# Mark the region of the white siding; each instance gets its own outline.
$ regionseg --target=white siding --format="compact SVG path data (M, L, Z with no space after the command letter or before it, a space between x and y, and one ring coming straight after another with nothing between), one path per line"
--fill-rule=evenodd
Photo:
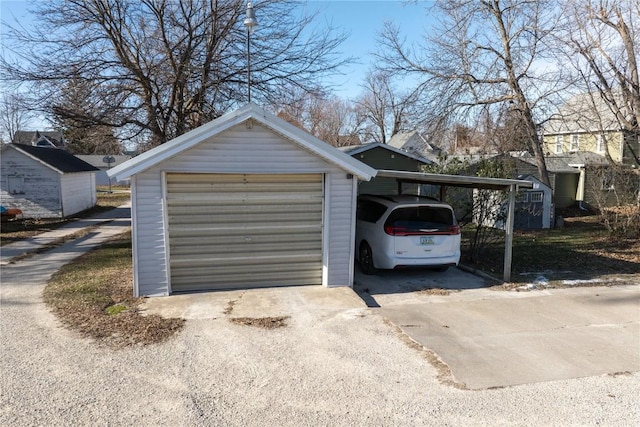
M81 172L77 173L68 173L61 176L61 192L62 198L63 216L69 216L95 206L96 202L95 172Z
M353 250L354 244L353 237L354 217L355 213L352 209L354 193L353 179L348 179L345 173L341 171L330 175L329 216L329 225L328 250L329 258L328 262L329 270L327 287L352 286L350 272L353 267Z
M24 218L45 218L62 217L62 207L60 195L60 174L47 166L13 149L6 149L1 153L0 204L6 207L22 209ZM10 195L8 185L9 177L23 180L22 193Z
M147 296L168 295L168 273L166 259L164 217L164 209L162 191L162 175L159 170L154 170L135 175L135 195L132 191L132 207L135 211L132 233L136 243L136 256L137 262L135 271L137 275L135 279L137 292L136 296Z
M326 202L330 208L327 219L329 224L328 239L324 244L329 245L327 264L327 286L350 286L350 262L352 239L352 179L348 179L344 171L256 123L250 129L243 123L168 160L136 175L135 183L136 187L134 205L136 209L134 231L137 242L137 294L151 296L169 294L169 285L166 249L167 245L163 193L163 172L259 173L325 173L325 179L331 179L330 194L326 194Z

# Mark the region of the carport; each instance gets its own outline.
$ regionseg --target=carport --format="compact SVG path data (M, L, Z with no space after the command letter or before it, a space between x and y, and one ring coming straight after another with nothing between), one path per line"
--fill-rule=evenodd
M384 170L378 170L377 177L383 177L396 179L398 186L398 192L401 193L403 183L426 184L436 184L441 186L441 199L447 186L456 187L484 189L502 191L508 191L507 218L505 226L505 251L503 280L508 283L511 279L512 249L516 193L521 189L528 189L533 188L533 182L523 180L454 175L413 172Z

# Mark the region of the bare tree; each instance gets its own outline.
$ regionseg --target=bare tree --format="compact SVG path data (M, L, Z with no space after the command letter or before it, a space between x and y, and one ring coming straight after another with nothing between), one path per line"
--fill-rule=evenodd
M584 107L589 109L591 120L586 125L585 131L594 130L594 124L600 124L601 131L608 130L612 118L616 123L618 128L626 134L624 141L636 166L640 166L640 155L637 151L637 142L640 131L640 76L638 68L638 50L640 46L640 2L628 0L609 1L603 0L574 0L566 3L563 15L565 19L564 31L557 33L566 54L565 59L574 65L582 82L583 91L590 95L584 99L589 102Z
M334 146L354 145L360 142L359 135L361 124L358 117L348 102L319 90L309 92L295 88L282 93L280 102L275 107L278 115L282 118L322 140Z
M355 101L357 110L362 120L366 124L365 139L384 144L394 135L403 130L407 130L411 123L411 116L417 100L417 91L401 91L396 88L389 73L372 71L367 74L363 87L364 91Z
M247 34L243 24L246 4L243 0L53 0L46 2L37 2L35 12L39 25L28 28L10 28L5 48L12 53L1 62L0 78L30 85L34 105L40 100L39 108L50 114L54 105L58 114L79 122L130 130L132 137L146 135L152 146L163 143L224 113L247 101ZM295 0L262 0L254 5L260 25L251 39L252 87L256 99L268 105L279 87L290 86L313 89L319 79L333 72L344 62L335 51L345 37L328 28L312 27L314 15L301 16ZM71 78L81 78L90 88L92 109L77 110L64 103L62 92Z
M25 108L19 97L20 96L3 93L2 98L0 101L0 121L1 127L0 132L5 134L8 142L13 142L15 134L18 130L24 130L24 128L28 122L30 113Z
M546 58L545 42L555 26L554 4L543 0L443 0L436 3L433 9L440 24L422 44L407 46L398 28L388 23L381 35L382 49L378 55L386 71L421 76L423 96L427 98L427 108L440 116L453 117L464 123L464 118L477 115L476 111L481 108L503 108L506 104L520 123L519 128L526 130L527 147L535 156L540 179L549 185L549 178L537 126L544 118L543 110L551 96L568 85L553 72L542 65Z

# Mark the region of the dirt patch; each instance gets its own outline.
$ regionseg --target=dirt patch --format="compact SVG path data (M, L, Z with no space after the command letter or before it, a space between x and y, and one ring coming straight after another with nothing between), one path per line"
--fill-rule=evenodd
M142 316L137 308L144 299L132 297L132 291L131 242L129 233L124 233L103 246L77 258L52 276L43 293L44 300L60 320L69 328L112 348L120 348L135 345L146 345L166 341L182 328L185 320L173 318L163 318L157 315Z
M442 296L446 296L451 294L452 292L451 290L439 288L431 288L429 289L424 289L417 292L420 294L433 295Z
M290 316L280 316L278 317L272 317L252 318L248 317L230 318L229 321L239 325L256 327L266 329L275 329L285 327L287 326L287 322L290 318Z

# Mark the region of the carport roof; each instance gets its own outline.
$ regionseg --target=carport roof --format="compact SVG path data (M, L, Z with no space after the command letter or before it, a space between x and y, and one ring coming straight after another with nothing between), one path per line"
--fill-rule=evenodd
M378 170L377 177L381 177L394 178L402 182L421 183L427 183L470 188L476 188L496 190L509 190L514 185L516 189L523 188L533 188L533 182L515 179L490 178L486 177L426 173L416 172L384 170Z
M253 120L290 140L293 144L301 147L337 166L361 180L367 181L376 175L376 170L321 140L266 111L252 102L235 111L224 115L138 156L111 169L107 173L109 177L115 177L119 180L126 179L178 154L247 120Z

